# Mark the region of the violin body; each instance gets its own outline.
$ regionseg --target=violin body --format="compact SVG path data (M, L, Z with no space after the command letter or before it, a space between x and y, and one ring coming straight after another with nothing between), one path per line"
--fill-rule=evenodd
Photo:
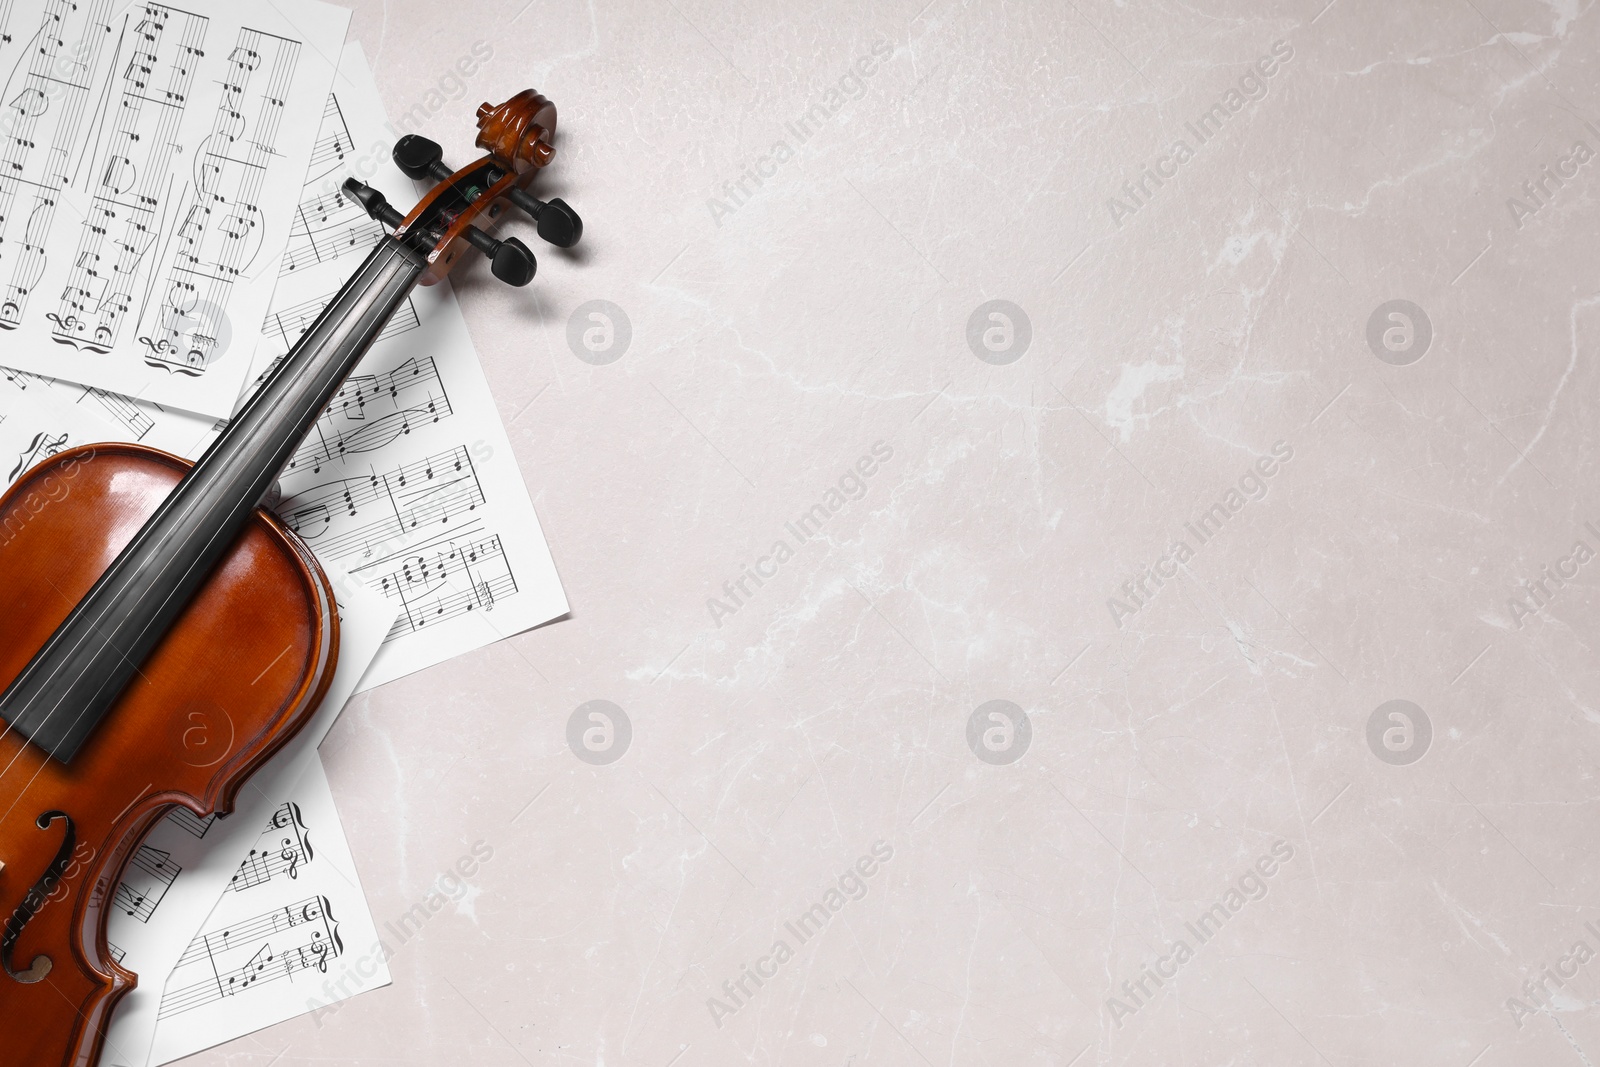
M89 739L70 762L55 761L0 721L0 956L0 1061L8 1067L86 1067L96 1061L112 1007L137 979L109 958L105 920L124 867L149 827L175 804L201 815L228 810L245 779L279 749L314 712L332 677L339 640L332 588L310 551L269 513L257 509ZM0 498L0 688L11 683L176 486L191 464L165 453L128 443L70 449L32 468Z

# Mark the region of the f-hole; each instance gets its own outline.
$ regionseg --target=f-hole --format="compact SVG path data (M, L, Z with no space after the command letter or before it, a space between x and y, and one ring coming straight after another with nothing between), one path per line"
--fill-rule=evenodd
M44 812L36 818L36 826L45 830L58 819L65 822L63 840L54 860L6 921L0 939L0 964L9 978L23 984L38 983L49 974L53 966L52 958L43 954L36 955L27 969L19 970L14 966L13 955L16 943L28 922L37 914L60 881L70 862L75 848L75 826L70 816L58 810Z

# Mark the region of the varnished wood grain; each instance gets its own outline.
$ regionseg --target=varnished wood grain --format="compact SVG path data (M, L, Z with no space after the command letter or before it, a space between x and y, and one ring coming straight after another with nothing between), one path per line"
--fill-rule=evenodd
M95 1062L109 1010L136 979L108 959L103 908L140 837L172 805L180 803L200 815L229 808L243 781L292 736L321 700L337 657L337 623L327 579L303 545L264 511L258 513L104 722L70 765L53 761L8 729L0 739L0 916L11 916L57 856L65 821L39 827L41 813L65 811L76 830L78 861L22 930L13 955L13 968L26 969L37 954L51 958L49 974L31 985L0 972L0 1060L8 1067L84 1067ZM183 460L136 445L95 445L64 452L28 472L0 500L0 685L9 683L177 482L188 466Z

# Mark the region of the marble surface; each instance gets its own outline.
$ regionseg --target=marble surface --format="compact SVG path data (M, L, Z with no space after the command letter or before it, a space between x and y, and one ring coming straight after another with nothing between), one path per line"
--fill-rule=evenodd
M1600 854L1593 843L1600 736L1600 494L1594 491L1600 215L1600 8L1578 0L1039 3L957 0L791 5L680 1L508 4L358 3L353 21L391 110L465 157L476 105L533 85L560 105L560 156L541 188L568 198L587 221L580 254L542 254L535 285L510 291L479 270L457 285L573 607L571 617L376 690L349 706L323 752L378 925L399 920L479 842L493 851L454 900L393 947L393 986L199 1056L196 1064L601 1064L1510 1065L1600 1063ZM465 80L451 69L481 39L494 56Z

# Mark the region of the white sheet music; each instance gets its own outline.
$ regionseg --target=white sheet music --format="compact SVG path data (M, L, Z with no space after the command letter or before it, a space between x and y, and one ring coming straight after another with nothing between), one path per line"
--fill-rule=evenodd
M364 951L379 941L320 761L312 759L301 778L260 825L261 833L213 912L178 960L162 995L150 1064L163 1064L324 1005L390 983L385 960ZM277 856L282 862L259 864L262 856Z
M29 391L26 382L15 376L0 375L0 489L9 486L29 468L48 457L78 445L116 439L120 436L114 427L92 410L74 407L45 387Z
M101 389L48 378L0 366L0 404L48 407L86 412L86 424L98 427L96 440L137 442L179 455L197 455L215 435L216 420L133 400L128 397Z
M0 107L0 316L8 362L17 368L217 417L229 414L253 355L256 325L264 314L334 72L329 60L342 46L349 12L314 0L141 2L114 0L9 0L0 6L0 69L7 83Z
M394 619L394 607L347 577L333 575L340 615L340 657L324 703L294 741L241 789L233 816L200 819L183 809L172 813L152 830L115 892L107 933L116 959L140 976L140 984L119 1003L108 1034L104 1062L110 1067L145 1067L155 1040L164 987L206 919L224 897L245 895L229 888L247 879L254 887L272 882L300 884L300 875L327 855L345 865L348 852L337 819L322 815L325 788L316 749L371 662ZM338 904L330 910L342 919L366 908L352 874L351 886L337 892ZM314 764L318 775L300 788ZM240 871L248 866L252 872L243 880ZM270 850L273 860L261 860Z
M459 307L445 284L417 289L323 414L281 478L284 498L276 510L327 565L346 569L394 604L399 615L372 669L360 684L364 690L553 619L568 611L564 593ZM257 377L281 357L369 251L379 232L360 221L366 216L339 206L336 191L350 168L331 147L321 155L330 165L312 169L257 358ZM324 111L319 144L372 146L390 141L374 80L358 45L351 43L341 60L339 85ZM380 153L382 164L370 180L402 204L410 182Z

